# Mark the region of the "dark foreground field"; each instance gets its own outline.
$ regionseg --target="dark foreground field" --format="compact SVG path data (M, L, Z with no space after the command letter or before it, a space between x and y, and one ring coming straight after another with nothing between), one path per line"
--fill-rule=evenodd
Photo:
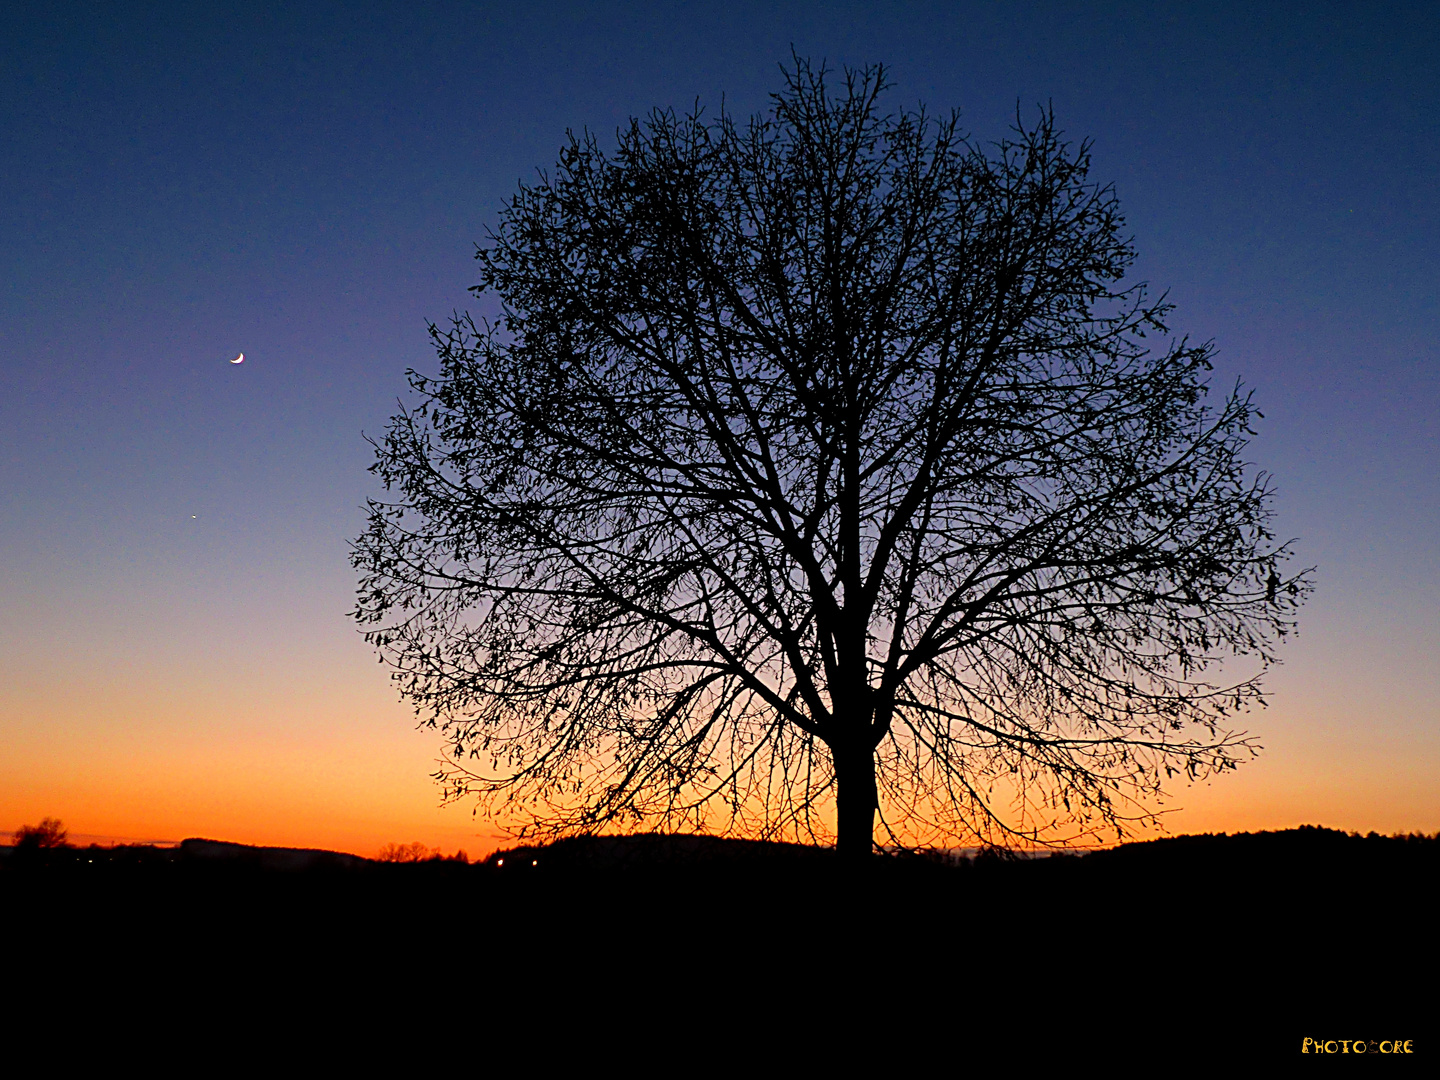
M738 1070L758 1052L802 1061L818 1047L833 1055L1018 1062L1036 1056L1159 1064L1299 1053L1304 1040L1410 1041L1415 1054L1434 1053L1437 957L1436 890L1440 838L1386 838L1307 828L1287 832L1171 838L1078 857L976 860L955 865L880 856L861 873L817 849L684 838L592 839L508 852L482 863L379 864L343 856L190 841L180 849L126 848L8 854L0 863L0 912L7 937L7 983L22 1008L49 1009L79 1031L98 1024L143 1025L146 1030L211 1030L223 1041L243 1029L252 1041L280 1031L323 1038L421 1038L579 1056L615 1053L617 1040L643 1074L668 1061L690 1060L682 1072Z

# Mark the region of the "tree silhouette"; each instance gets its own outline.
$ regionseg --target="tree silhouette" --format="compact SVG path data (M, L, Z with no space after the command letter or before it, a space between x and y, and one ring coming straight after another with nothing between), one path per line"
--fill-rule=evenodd
M14 845L24 851L54 850L68 847L68 832L60 818L45 817L38 825L24 825L13 834Z
M1254 410L1243 388L1206 403L1212 346L1169 337L1166 302L1121 281L1134 258L1112 190L1089 182L1089 147L1065 142L1048 110L995 145L976 144L951 117L882 112L883 70L848 71L833 94L824 71L798 59L768 114L746 121L658 111L622 130L610 154L591 135L571 136L554 171L517 190L482 250L476 295L498 298L499 317L432 328L440 375L408 374L418 401L392 418L372 468L396 497L375 502L352 556L361 578L356 616L419 715L449 736L446 796L472 795L535 834L660 827L829 841L856 855L871 851L877 817L893 842L1044 840L1153 819L1149 801L1176 772L1193 778L1230 768L1256 747L1229 722L1263 697L1259 681L1309 584L1305 575L1280 576L1288 551L1267 528L1270 483L1242 458ZM1217 662L1251 664L1217 680Z
M433 850L421 842L417 841L408 844L387 843L380 851L375 861L393 863L407 863L422 862L442 858L439 848Z

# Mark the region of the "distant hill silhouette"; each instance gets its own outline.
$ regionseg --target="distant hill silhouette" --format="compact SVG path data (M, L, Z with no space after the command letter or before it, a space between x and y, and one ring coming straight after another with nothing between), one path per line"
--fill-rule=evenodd
M359 856L320 849L303 849L279 847L260 847L199 838L185 839L179 846L178 855L182 861L203 861L242 862L263 870L296 872L317 869L353 869L368 865L372 861Z
M1387 866L1433 871L1440 862L1440 835L1364 835L1309 825L1287 830L1228 834L1194 834L1132 842L1087 852L1058 850L1019 853L1026 857L1012 859L994 850L905 854L876 857L875 866L923 866L929 869L983 870L987 873L1044 873L1061 866L1072 869L1083 865L1089 873L1127 873L1132 870L1213 870L1228 866L1270 873L1297 871L1330 873L1346 862L1372 869ZM798 844L685 834L647 834L576 837L497 850L473 867L477 872L537 868L568 873L621 870L799 868L827 868L834 859L833 849ZM124 845L46 849L44 864L215 866L283 872L417 868L442 860L390 863L323 849L256 846L203 838L188 838L175 847ZM17 847L0 844L0 866L21 870Z
M691 834L653 834L611 835L568 838L541 845L525 845L493 852L482 865L496 869L525 867L543 862L547 869L574 871L578 870L655 869L669 867L690 869L701 866L772 865L793 864L812 865L834 858L832 849L797 844L737 839Z
M1224 858L1325 857L1432 858L1440 853L1440 835L1417 834L1386 836L1373 832L1365 835L1316 826L1306 825L1289 830L1236 833L1192 834L1131 842L1094 853L1109 859L1177 860L1220 857Z

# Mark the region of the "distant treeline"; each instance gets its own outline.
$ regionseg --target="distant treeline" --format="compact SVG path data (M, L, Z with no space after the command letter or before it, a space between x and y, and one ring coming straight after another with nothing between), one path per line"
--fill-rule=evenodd
M1363 834L1309 825L1282 831L1196 834L1137 841L1085 852L1064 849L1027 851L994 848L883 853L874 859L874 872L923 873L1029 867L1024 873L1046 873L1048 868L1085 864L1088 872L1230 864L1276 868L1335 867L1336 860L1361 865L1432 866L1440 856L1440 833ZM0 845L0 873L45 868L204 868L288 872L349 870L394 872L442 865L451 873L472 866L463 852L451 856L417 845L390 845L378 860L325 850L254 846L196 838L175 845ZM566 838L546 844L521 845L496 851L472 868L478 875L573 872L715 868L822 868L834 861L832 849L804 845L680 834L639 834Z

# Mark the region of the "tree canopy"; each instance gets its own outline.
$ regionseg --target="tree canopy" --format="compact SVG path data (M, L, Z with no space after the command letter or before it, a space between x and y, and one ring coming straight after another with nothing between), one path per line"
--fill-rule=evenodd
M835 75L798 59L768 113L749 119L658 111L623 128L609 150L590 134L571 135L552 171L519 188L479 252L478 294L499 313L432 328L440 373L409 373L414 396L376 442L375 471L391 496L373 501L352 558L361 575L356 616L419 715L449 737L446 788L541 834L661 827L804 839L867 853L876 837L905 844L1055 840L1150 819L1167 779L1225 771L1256 749L1234 718L1264 698L1260 681L1309 586L1269 527L1272 484L1244 458L1255 408L1243 387L1210 399L1211 346L1171 335L1166 300L1125 279L1135 255L1112 189L1091 181L1089 145L1066 142L1049 110L988 145L965 135L956 116L882 109L887 83L881 68Z
M69 847L68 838L68 831L61 820L53 817L45 817L38 826L24 825L13 833L14 846L23 850L49 850Z

